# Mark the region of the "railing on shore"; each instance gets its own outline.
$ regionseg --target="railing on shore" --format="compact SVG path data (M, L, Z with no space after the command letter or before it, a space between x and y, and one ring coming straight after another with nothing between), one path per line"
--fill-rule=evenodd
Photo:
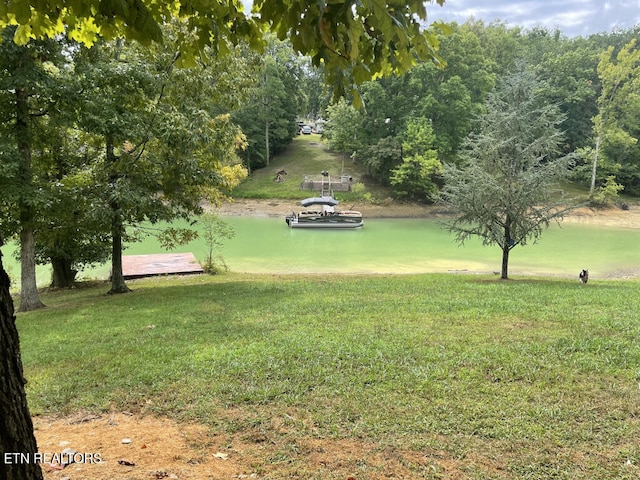
M300 190L317 191L323 192L339 191L346 192L351 191L351 187L353 183L353 177L349 175L342 175L336 180L327 179L327 178L320 175L304 175L303 179L300 185Z

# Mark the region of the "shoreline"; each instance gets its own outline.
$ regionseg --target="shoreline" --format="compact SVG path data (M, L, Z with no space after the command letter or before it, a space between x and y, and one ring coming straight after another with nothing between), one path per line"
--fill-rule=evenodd
M598 210L590 207L579 207L564 217L561 222L576 224L598 225L615 227L640 229L640 205L631 203L628 210L622 210L616 207L612 207ZM362 212L364 218L379 219L388 219L421 218L429 219L448 218L452 213L441 206L410 203L397 203L393 202L388 204L356 204L345 206L345 208L358 210ZM216 208L211 208L222 216L261 217L283 218L287 214L293 210L299 210L300 206L298 201L283 199L245 199L241 198L227 202Z
M218 214L228 216L282 217L292 211L301 209L299 201L283 199L244 199L240 198L225 203L218 208ZM377 204L360 204L354 203L343 207L350 210L354 209L360 211L366 218L426 218L436 216L446 216L444 210L440 207L405 203Z

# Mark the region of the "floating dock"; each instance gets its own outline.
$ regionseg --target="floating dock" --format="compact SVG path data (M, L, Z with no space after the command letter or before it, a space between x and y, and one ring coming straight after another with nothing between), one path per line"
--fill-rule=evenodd
M125 279L132 279L163 275L175 275L196 274L203 273L203 269L193 254L193 253L162 254L136 255L124 255L122 260L123 262L123 274Z

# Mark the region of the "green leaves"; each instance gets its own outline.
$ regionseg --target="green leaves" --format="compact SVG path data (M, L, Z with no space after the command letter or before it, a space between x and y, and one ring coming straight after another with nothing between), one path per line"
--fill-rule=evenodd
M441 193L441 200L460 213L455 219L446 223L447 228L457 236L457 240L462 243L471 236L479 236L485 245L499 245L503 251L503 278L507 278L508 253L514 246L536 240L553 219L561 218L569 207L559 204L552 197L552 187L569 175L570 156L558 158L559 145L562 139L559 129L563 117L555 106L546 105L541 100L536 80L533 74L522 70L508 77L487 102L487 112L481 119L480 132L468 137L463 155L466 162L462 167L448 166L444 173L445 185Z
M334 87L335 96L340 96L350 91L356 92L355 86L370 79L408 70L418 59L444 65L437 53L437 38L423 32L422 23L427 20L427 12L423 0L397 1L373 0L337 0L314 2L303 0L255 0L253 8L254 16L246 16L239 2L226 2L140 0L67 0L60 2L38 2L34 7L26 0L13 0L0 7L0 27L15 23L20 25L14 40L24 45L29 39L60 34L66 24L70 37L89 46L96 42L97 35L110 39L121 36L146 44L163 40L160 26L174 17L184 21L193 35L184 35L181 47L181 62L191 66L208 46L217 54L227 54L233 46L245 41L258 50L264 46L263 33L268 28L282 40L288 38L297 52L311 57L315 65L325 65L325 80ZM441 6L445 0L437 0Z
M30 20L31 16L31 8L28 2L17 0L10 0L8 3L7 13L13 14L17 23L21 24L25 24Z
M597 101L599 112L593 119L593 126L597 146L594 153L591 183L591 193L594 193L598 167L602 170L599 177L604 178L615 172L615 169L607 168L607 164L619 165L625 164L629 173L625 182L634 186L640 192L640 149L638 145L640 113L640 51L636 46L636 39L632 39L614 57L614 48L610 47L600 55L597 71L602 85L602 91Z

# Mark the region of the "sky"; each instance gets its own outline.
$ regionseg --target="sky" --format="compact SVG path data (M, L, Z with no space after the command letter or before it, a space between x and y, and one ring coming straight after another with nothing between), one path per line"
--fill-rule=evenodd
M436 3L426 5L430 22L441 20L447 22L455 21L461 24L471 17L489 23L496 20L502 21L511 27L520 26L525 28L544 27L553 30L557 27L563 34L569 37L583 36L603 32L610 32L616 27L625 29L640 25L640 0L612 0L608 1L596 0L447 0L442 8Z

